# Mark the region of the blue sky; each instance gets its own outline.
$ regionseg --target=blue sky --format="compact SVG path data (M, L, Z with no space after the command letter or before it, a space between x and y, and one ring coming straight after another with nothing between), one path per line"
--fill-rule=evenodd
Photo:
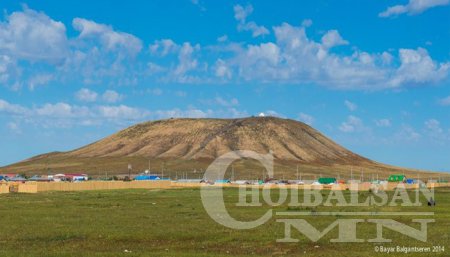
M4 0L0 3L3 13L0 22L0 167L45 152L69 150L99 139L137 122L174 117L211 117L230 118L264 114L295 119L308 123L347 148L378 161L401 166L444 171L450 171L450 22L450 0L354 1L207 1L203 0L126 1L56 1L32 0L23 2Z

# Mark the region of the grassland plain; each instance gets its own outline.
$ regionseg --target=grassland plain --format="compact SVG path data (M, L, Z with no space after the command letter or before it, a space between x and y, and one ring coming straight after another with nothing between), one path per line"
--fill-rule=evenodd
M203 207L200 197L200 189L188 189L160 190L131 190L72 192L50 192L34 194L6 194L0 196L0 213L2 228L0 235L0 256L250 256L386 256L450 256L449 242L450 224L450 188L441 188L435 192L437 207L428 207L424 198L420 199L424 206L418 207L331 207L319 206L313 209L320 211L433 211L435 222L428 225L428 242L420 242L399 233L384 229L385 238L391 238L394 242L381 244L367 243L331 243L330 239L337 237L338 232L336 228L317 242L313 242L297 232L292 232L292 237L300 239L299 243L277 243L276 239L284 238L284 224L276 221L276 216L263 226L249 230L235 230L224 227L214 222L207 214ZM289 207L287 203L280 206L244 207L236 206L239 190L231 188L227 188L224 195L227 207L232 216L240 220L254 220L271 208L277 211L312 210L306 207ZM424 247L441 246L445 247L445 252L433 253L394 253L386 254L374 252L375 246L391 246ZM335 216L303 217L321 231L338 218L352 218ZM363 222L357 229L358 238L368 239L376 237L375 225ZM391 218L419 229L418 224L412 222L412 218L425 218L406 216L384 217ZM368 197L371 192L360 192L360 201ZM323 191L324 196L328 195L329 191ZM356 217L368 219L372 217ZM349 193L345 192L347 198Z

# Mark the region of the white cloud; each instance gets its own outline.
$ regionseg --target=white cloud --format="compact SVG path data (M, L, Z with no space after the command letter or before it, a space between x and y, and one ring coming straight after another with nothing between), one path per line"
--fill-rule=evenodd
M234 98L226 99L222 97L218 96L212 99L200 100L201 103L208 105L213 105L225 107L232 107L240 105L238 99Z
M310 19L306 19L302 21L302 26L305 27L310 27L313 23L314 22Z
M337 30L330 30L322 37L321 42L322 40L322 45L327 48L331 48L335 46L343 45L347 45L348 43L348 41L344 40L341 36Z
M27 112L27 109L19 105L13 104L10 103L4 100L0 99L0 112L3 112L8 114L17 115L23 114Z
M17 11L5 16L4 21L0 20L0 83L5 85L14 90L19 90L23 85L27 85L31 91L38 86L47 84L51 81L67 81L72 80L87 84L99 84L108 78L115 78L114 83L119 85L135 83L139 71L134 69L132 59L141 51L142 45L141 40L130 34L113 30L111 26L101 24L81 18L75 18L72 23L75 29L80 32L78 36L68 39L66 27L62 22L55 21L44 13L24 7L23 11ZM126 66L122 63L126 59Z
M109 103L115 103L121 101L123 97L124 96L120 94L115 91L111 90L107 90L103 93L102 98L103 100Z
M240 5L235 5L234 7L235 19L239 22L238 27L238 31L251 31L253 37L256 37L265 35L270 34L269 30L263 26L261 26L257 25L254 21L247 22L247 17L253 12L253 8L251 5L247 5L244 9L244 7Z
M442 99L438 101L439 104L443 106L450 106L450 96L447 97Z
M34 90L37 86L44 85L45 85L54 79L54 76L51 74L38 74L29 79L28 83L29 87L30 90Z
M131 120L139 120L143 119L149 115L149 111L145 111L135 108L124 105L121 105L117 106L100 106L97 108L100 115L102 117L109 119Z
M178 54L178 64L172 72L175 79L179 81L179 82L183 82L190 81L190 76L187 75L188 72L194 70L198 67L198 60L193 56L196 51L197 53L200 49L200 45L196 45L192 46L189 42L184 42Z
M354 103L347 100L345 100L344 103L347 108L351 111L353 111L357 110L358 106Z
M232 77L232 74L230 69L226 63L226 62L221 59L218 59L215 65L215 74L217 77L229 79Z
M6 18L6 22L0 22L0 54L5 53L13 58L34 61L43 61L51 63L60 63L68 56L68 40L66 36L66 29L64 24L52 19L43 13L26 8L21 12L14 12Z
M99 40L103 46L105 48L110 51L125 51L129 54L133 56L140 52L142 48L142 44L141 40L133 35L127 33L115 31L112 27L102 24L97 23L93 21L81 18L74 18L72 24L75 29L80 32L79 39L90 39Z
M7 128L11 131L16 134L20 134L22 133L21 129L17 123L15 122L8 122L7 124Z
M228 40L228 36L226 35L224 35L217 38L218 43L219 42L224 42Z
M166 68L162 66L152 62L148 62L147 65L148 69L147 70L149 75L153 75L162 73L168 70Z
M398 87L399 85L410 84L416 84L431 83L443 80L448 76L450 69L450 63L443 63L439 64L432 60L427 51L421 47L416 50L408 49L399 49L401 66L395 71L395 75L391 79L390 83L392 87Z
M151 119L176 118L186 117L193 118L218 117L225 117L230 118L249 116L246 111L237 110L234 106L238 105L237 99L224 100L220 98L213 99L224 109L209 110L211 109L203 110L194 107L190 107L186 109L149 110L123 105L105 105L83 106L72 105L64 102L54 103L49 103L39 106L27 107L10 103L4 100L0 99L0 114L5 113L18 120L10 123L18 124L18 121L25 123L47 128L56 127L91 126L97 126L102 124L106 121L123 126ZM6 125L12 128L12 124Z
M450 137L450 131L446 132L441 126L441 122L435 119L430 119L426 121L425 122L425 131L428 136L433 140L441 144L445 144L448 139L449 141Z
M350 115L352 116L348 116L347 120L344 122L339 126L339 130L346 133L359 132L366 130L366 129L361 119L357 117Z
M54 104L48 103L43 105L42 107L38 107L31 110L31 113L39 116L43 116L51 118L70 118L85 117L89 116L90 112L88 107L81 106L73 106L63 102Z
M191 3L197 6L202 11L206 11L206 9L202 4L200 1L201 0L191 0Z
M77 100L85 102L95 102L97 99L98 94L95 92L86 88L83 88L81 89L75 93L75 96Z
M311 126L314 122L315 121L314 117L313 117L310 115L304 113L300 113L298 117L299 120Z
M308 37L304 27L295 27L283 22L282 26L273 27L275 34L276 42L268 42L257 45L238 46L229 52L235 55L229 59L221 59L227 66L232 78L239 80L278 83L313 83L339 89L377 90L391 88L398 88L407 86L426 85L433 84L445 80L448 76L450 69L450 62L438 63L431 58L425 49L400 49L398 60L387 52L377 53L372 53L356 50L351 55L337 54L329 51L329 47L339 44L340 40L332 40L331 38L337 38L337 34L330 31L330 39L324 39L324 42L316 42Z
M158 96L162 95L163 94L163 90L159 88L155 88L153 89L147 89L147 92L153 95Z
M235 98L231 98L230 100L227 100L221 97L216 97L214 100L215 103L219 105L227 107L230 106L235 106L239 105L239 101Z
M368 53L354 47L351 53L331 51L334 46L349 44L336 29L327 31L320 40L315 40L307 36L306 29L313 21L307 20L300 26L293 26L287 23L272 27L275 37L262 43L229 42L229 39L210 46L202 46L189 42L178 44L170 39L158 40L148 47L151 54L132 58L141 53L142 41L131 34L114 30L111 26L80 18L75 18L72 23L80 35L67 39L65 25L53 20L44 14L29 9L6 16L5 22L0 22L0 83L16 91L26 84L31 90L37 86L47 84L51 81L73 81L84 84L137 85L143 80L162 83L192 83L215 84L247 82L281 84L315 84L337 89L358 90L378 90L435 84L447 80L450 72L450 62L438 62L432 59L425 49L400 49L396 55L386 51L379 53ZM237 4L234 8L235 18L242 29L246 28L259 35L264 34L251 26L262 27L248 21L248 16L254 11L251 5L244 7ZM23 32L17 24L25 24ZM41 39L40 30L44 31L45 38ZM16 36L11 34L16 30L21 33ZM27 58L24 66L21 58Z
M402 125L402 127L399 132L395 135L395 139L401 141L411 142L415 142L419 140L422 137L420 133L419 133L413 128L407 125Z
M16 80L19 75L19 69L15 60L10 57L6 55L1 55L0 53L0 84L5 84L12 83Z
M442 133L443 131L443 130L440 126L440 122L438 120L434 119L429 119L431 120L427 120L425 123L426 128L437 133Z
M408 4L404 5L397 5L389 7L384 11L379 14L379 17L387 17L394 16L407 13L405 14L413 15L421 13L428 9L435 7L440 6L448 5L450 2L450 0L409 0Z
M200 64L195 55L200 52L201 48L199 44L192 44L189 42L185 42L181 45L177 44L171 39L165 39L163 40L158 40L149 47L152 54L163 58L170 63L163 66L153 63L148 63L149 71L150 75L161 75L160 79L163 81L168 82L191 83L197 79L189 73L199 71L205 71L204 67L200 67Z
M158 110L152 113L152 116L158 119L167 118L182 118L186 117L193 118L205 118L210 116L214 113L210 110L204 111L199 109L193 108L191 108L187 110L176 109L168 110Z
M245 22L246 18L253 12L253 8L252 5L248 5L244 8L243 6L239 5L235 5L233 9L234 9L234 16L236 20L241 22Z
M375 122L376 126L381 127L391 127L392 123L391 125L391 120L389 119L378 119L380 120L375 120Z
M165 56L169 54L171 54L177 52L180 47L180 46L176 44L173 40L169 39L163 39L161 40L156 40L153 44L149 46L150 52L155 55Z

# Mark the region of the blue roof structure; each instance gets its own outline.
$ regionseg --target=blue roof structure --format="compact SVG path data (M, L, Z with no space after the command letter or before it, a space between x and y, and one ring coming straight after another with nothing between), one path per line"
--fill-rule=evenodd
M135 177L135 180L140 180L138 181L147 180L160 180L162 179L158 176L154 175L139 175Z
M231 181L226 179L221 179L223 180L217 180L214 182L220 184L231 183Z

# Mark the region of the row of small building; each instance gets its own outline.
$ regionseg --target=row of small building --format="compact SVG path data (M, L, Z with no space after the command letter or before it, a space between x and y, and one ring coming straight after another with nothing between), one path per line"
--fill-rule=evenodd
M5 180L3 181L18 182L32 181L43 182L48 182L53 181L57 182L64 181L87 181L89 178L87 174L76 173L72 173L49 175L36 175L29 178L27 178L23 176L18 174L14 174L10 173L11 174L0 174L0 181Z
M254 180L237 180L221 179L210 181L203 179L178 179L174 181L179 182L198 183L217 184L269 184L295 184L300 185L304 184L321 185L339 184L358 183L363 181L337 179L333 177L322 177L315 180L284 180L276 179ZM87 181L90 179L87 174L79 173L67 173L63 174L47 175L36 175L30 178L26 178L17 174L0 174L0 181L21 182L31 181L42 182L52 182L50 181L58 182L63 181L76 182ZM368 182L375 184L380 184L390 182L402 182L408 184L418 184L422 182L415 179L409 179L404 175L396 174L394 175L390 175L387 180L373 180ZM169 178L165 178L161 176L145 173L143 173L131 178L132 180L143 181L171 180ZM428 181L431 182L448 182L446 181ZM131 180L127 176L125 180Z

